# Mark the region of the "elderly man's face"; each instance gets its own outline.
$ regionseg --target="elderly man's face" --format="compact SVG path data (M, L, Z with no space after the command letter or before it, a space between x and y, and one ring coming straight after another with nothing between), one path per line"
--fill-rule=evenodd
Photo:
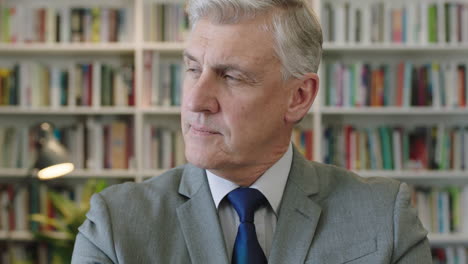
M275 57L272 34L259 28L265 17L259 17L238 24L228 25L212 24L209 20L203 19L198 22L189 39L184 58L186 69L183 91L182 110L182 129L186 147L186 156L189 162L203 168L219 170L229 170L266 163L274 152L283 149L289 140L284 117L292 90L282 81L280 61Z

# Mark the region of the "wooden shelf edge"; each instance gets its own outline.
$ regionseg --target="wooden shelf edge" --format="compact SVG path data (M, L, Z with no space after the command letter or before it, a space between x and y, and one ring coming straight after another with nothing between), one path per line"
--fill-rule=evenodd
M363 177L374 177L372 176L386 177L402 179L443 179L447 178L454 179L464 179L468 180L468 171L460 171L446 170L442 171L430 170L403 170L397 171L393 170L356 170L355 173Z
M129 115L133 114L137 111L136 107L130 106L132 107L80 107L82 106L74 107L61 107L57 108L47 107L31 107L9 106L0 106L0 114L15 115L41 115L45 114L54 115L111 115L120 114Z
M449 108L443 107L439 108L429 107L320 107L319 112L323 114L355 115L357 114L362 115L380 115L384 114L401 115L456 115L461 114L465 115L468 114L468 108Z
M26 230L22 231L11 231L0 230L0 240L15 241L35 241L34 234L30 231ZM60 239L61 238L66 238L66 234L61 232L53 231L48 231L46 233Z
M71 52L86 53L97 53L95 52L103 53L133 53L136 49L136 44L131 42L129 43L117 43L111 42L109 43L0 43L0 53L10 52L35 53L43 52L50 53L67 53Z
M418 44L396 43L348 43L350 42L342 43L324 42L322 46L325 53L330 52L362 51L390 52L399 52L403 51L424 53L431 52L453 52L468 51L468 44L464 43L434 44L430 43L426 44Z
M138 174L137 170L132 169L126 170L122 169L122 170L111 169L93 170L80 170L78 169L69 174L64 176L63 178L107 178L112 179L117 178L130 179L134 179ZM14 178L21 178L26 177L27 169L4 168L0 168L0 179L9 177Z
M147 107L141 108L141 112L144 114L154 115L161 114L168 115L166 114L176 115L180 115L181 109L179 106L169 106L167 107Z
M144 42L143 45L143 49L145 50L152 51L169 52L173 52L182 53L182 52L185 48L185 42Z
M429 241L431 245L440 245L455 244L459 244L468 245L468 234L462 234L464 233L458 234L443 234L429 233L428 236Z

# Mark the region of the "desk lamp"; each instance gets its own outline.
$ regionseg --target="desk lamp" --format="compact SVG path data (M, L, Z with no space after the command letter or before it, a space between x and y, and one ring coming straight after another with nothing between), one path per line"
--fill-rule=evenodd
M36 145L37 151L37 159L32 169L38 169L37 177L41 180L47 180L57 178L65 175L73 171L74 165L69 161L67 153L64 146L54 137L51 123L44 122L39 125L38 138Z

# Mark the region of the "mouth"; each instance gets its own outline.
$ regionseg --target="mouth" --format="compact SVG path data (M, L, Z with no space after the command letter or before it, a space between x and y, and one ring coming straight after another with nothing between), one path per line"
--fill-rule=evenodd
M212 129L211 129L207 127L202 126L190 125L190 128L192 132L198 135L217 135L222 134L217 131Z

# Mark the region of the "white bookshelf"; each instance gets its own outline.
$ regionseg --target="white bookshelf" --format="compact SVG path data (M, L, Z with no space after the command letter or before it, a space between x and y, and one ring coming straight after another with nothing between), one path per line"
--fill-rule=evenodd
M386 35L382 41L369 41L371 33L362 32L373 27L373 23L367 22L361 29L361 42L352 41L351 39L354 33L348 33L348 37L339 38L332 42L324 38L322 63L319 72L321 83L321 88L315 106L310 110L314 118L313 124L315 136L314 145L314 155L319 162L322 158L323 142L322 134L327 124L353 125L362 127L386 124L395 125L432 125L436 123L468 125L468 108L464 107L386 107L345 107L325 106L325 89L326 71L324 66L327 61L338 61L347 63L353 61L383 63L396 63L402 61L407 61L431 63L435 61L450 60L456 62L466 62L466 54L468 54L468 42L458 43L427 43L423 41L409 41L405 43L396 43L389 40L390 36ZM417 185L442 187L447 186L468 186L468 170L357 170L356 173L364 177L387 177ZM321 19L325 31L328 24L322 20L327 19L329 14L325 9L325 3L331 3L334 9L338 5L350 4L345 7L352 11L378 2L365 0L355 1L314 0L314 6ZM428 236L432 247L460 246L468 247L468 234L440 234L432 233ZM339 24L350 28L358 22L345 23L344 9L342 13L336 12L334 17L339 16ZM391 2L385 1L377 1L384 3L386 9L400 6ZM363 11L361 19L371 15ZM391 18L383 18L384 22L388 24ZM428 36L428 32L422 32L421 37ZM413 1L410 5L417 3L428 1ZM344 33L341 28L335 34ZM468 30L465 29L464 34L468 37ZM385 30L391 28L386 25Z
M451 235L445 234L436 234L432 233L428 235L429 239L430 240L432 245L436 246L455 245L461 245L468 246L468 234Z
M141 112L146 115L174 115L179 116L180 114L180 107L175 106L172 106L168 107L153 107L142 109Z
M135 43L20 43L16 44L0 43L0 53L10 53L33 54L97 54L131 54L135 52Z
M27 242L34 241L35 239L33 233L28 231L14 231L10 232L4 231L0 231L0 241L4 240L13 241L23 241ZM53 231L49 231L48 234L54 237L59 238L66 238L66 235L63 233Z
M463 53L468 53L468 44L425 44L425 45L392 43L372 44L340 43L324 42L323 46L325 54L329 54L345 52L369 52L373 53L377 52L383 54L392 54L411 53L423 55L429 53L434 53L445 54L450 53L454 54L462 52Z
M184 50L185 44L184 43L172 42L164 43L166 42L154 42L156 43L145 42L142 47L144 50L161 52L162 53L177 53L182 54L183 50Z
M33 241L34 239L34 237L32 233L28 231L14 231L10 232L4 231L0 231L0 241L2 240L21 241Z
M137 110L133 107L101 107L97 108L91 107L84 107L80 106L76 107L60 107L55 109L48 107L29 107L9 106L4 107L0 107L0 114L7 115L30 115L34 116L41 115L134 115Z
M444 117L442 116L464 115L468 115L468 108L457 108L459 109L444 107L437 108L431 107L368 107L329 107L325 106L320 109L321 114L326 115L368 115L407 115L415 117L422 115L426 115Z
M119 179L134 180L136 174L137 176L137 171L132 169L110 169L94 170L78 169L66 175L62 178L71 179L95 178L106 179ZM17 179L21 179L27 176L28 169L14 169L9 168L5 169L2 169L2 177Z
M464 185L468 184L468 172L464 171L442 171L420 170L411 171L405 170L396 170L392 171L388 170L357 170L356 173L363 177L384 177L391 178L410 183L415 184L429 184L438 186L451 185Z

